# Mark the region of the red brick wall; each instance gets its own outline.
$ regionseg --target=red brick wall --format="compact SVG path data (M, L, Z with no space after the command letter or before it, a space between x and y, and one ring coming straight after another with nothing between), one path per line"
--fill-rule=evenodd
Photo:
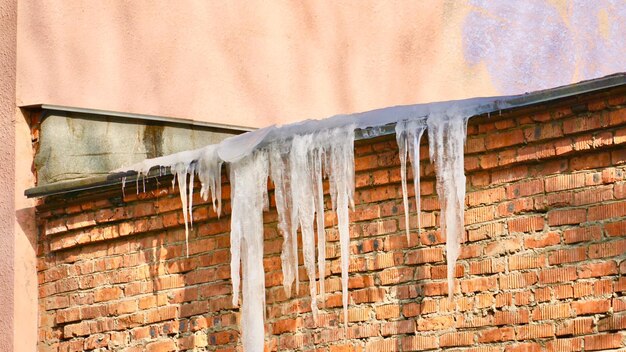
M287 300L281 285L280 254L282 239L276 231L276 212L265 213L265 261L267 292L267 349L321 351L400 351L442 349L473 352L564 351L615 349L625 347L626 309L626 96L623 90L496 116L471 119L466 150L467 200L466 218L467 237L456 272L456 297L450 302L446 296L444 241L436 227L439 215L431 163L422 163L422 232L413 231L410 247L405 238L397 145L393 136L356 143L356 211L351 213L350 320L347 338L341 326L341 304L337 231L333 228L334 214L327 212L327 294L317 327L311 318L306 273L301 267L300 295ZM148 192L137 195L131 184L123 198L119 189L77 193L68 197L50 197L40 206L41 234L39 242L40 351L74 351L95 349L135 351L206 350L232 351L238 349L238 310L231 307L229 268L229 216L219 218L197 198L188 256L184 255L184 230L179 197L164 177L157 188L153 180L147 183ZM229 187L224 184L225 214L229 214ZM427 158L426 143L421 156Z

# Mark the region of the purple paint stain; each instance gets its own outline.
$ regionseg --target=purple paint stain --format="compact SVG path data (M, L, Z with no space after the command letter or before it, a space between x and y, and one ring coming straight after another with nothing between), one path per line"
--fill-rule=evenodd
M575 24L574 36L576 43L576 50L577 60L580 64L580 71L581 79L589 79L608 74L626 70L626 45L625 41L626 35L626 2L622 0L602 0L590 1L574 0L570 8L571 22Z
M494 84L501 94L511 94L540 89L571 83L575 79L587 79L625 70L626 47L623 40L626 36L626 7L623 0L585 1L574 1L566 12L569 17L567 26L561 15L554 6L543 0L531 0L523 3L508 1L498 1L470 0L473 9L467 17L463 27L463 42L465 58L472 65L484 63L492 78ZM602 10L607 14L606 29L603 34L599 29L598 18ZM580 72L575 72L578 65Z

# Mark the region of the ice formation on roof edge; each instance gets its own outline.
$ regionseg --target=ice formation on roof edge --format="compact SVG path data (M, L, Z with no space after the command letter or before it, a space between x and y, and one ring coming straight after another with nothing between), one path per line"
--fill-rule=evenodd
M242 342L245 351L262 351L264 342L265 288L265 274L263 262L263 211L269 209L269 203L267 195L267 182L269 167L269 159L267 150L259 150L236 162L231 164L230 171L232 194L231 233L230 237L231 249L231 275L233 286L233 305L238 306L239 296L240 278L243 282L241 316ZM240 277L240 261L242 265L241 278Z
M421 138L426 127L426 119L418 119L416 120L409 120L401 121L396 124L396 138L399 149L399 156L401 163L401 181L403 197L403 202L405 213L405 228L407 237L407 241L410 245L409 207L407 191L406 169L407 153L412 166L417 217L417 228L419 233L421 226L420 177L420 146Z
M260 198L267 205L266 181L269 173L276 185L275 195L279 217L279 229L285 238L281 256L285 288L289 294L294 280L298 290L297 251L297 229L304 226L304 244L305 266L311 282L312 310L316 317L315 277L314 250L312 214L316 214L318 242L318 270L320 274L320 291L323 299L324 257L322 168L329 179L331 200L337 215L340 237L342 295L344 326L347 327L347 291L349 244L349 229L348 206L353 205L354 179L354 164L353 145L355 129L376 128L391 123L396 123L403 171L403 198L407 220L409 213L406 186L406 153L413 166L418 218L419 214L419 143L426 124L429 132L430 156L437 170L437 191L442 203L441 229L446 235L449 296L453 293L453 275L463 229L463 217L465 188L463 164L463 149L467 119L472 116L508 106L506 101L489 98L476 98L462 101L395 107L346 116L337 116L321 121L310 120L295 124L279 127L273 126L227 139L217 145L148 160L115 172L133 170L144 176L153 166L169 166L178 178L183 211L192 217L191 201L186 205L186 194L193 195L193 184L186 186L185 172L197 173L202 185L202 194L205 199L211 191L214 209L216 196L218 215L221 204L221 186L220 179L222 162L227 162L239 172L231 172L233 210L231 217L231 273L233 284L233 304L237 306L239 287L239 261L244 263L243 277L244 283L242 314L242 325L244 344L254 350L262 347L263 333L248 332L251 326L262 327L265 299L264 295L254 296L253 292L264 292L264 281L261 289L259 280L248 283L248 276L257 277L262 269L262 207L258 206ZM246 199L256 205L248 211L256 211L261 218L261 225L249 224L252 219L239 219L252 214L235 209L235 203ZM306 191L291 183L292 172L306 179ZM245 269L252 256L258 266ZM297 199L307 199L306 204L296 204ZM259 286L255 291L247 291L246 287ZM249 252L253 247L261 259ZM250 175L255 175L257 184ZM254 201L248 198L252 193Z
M437 192L440 202L440 230L446 239L446 253L448 292L450 299L454 292L454 282L456 262L460 253L460 244L464 236L464 205L466 189L466 179L464 173L464 148L466 137L466 127L469 116L454 114L434 114L427 118L430 160L435 163L436 183Z

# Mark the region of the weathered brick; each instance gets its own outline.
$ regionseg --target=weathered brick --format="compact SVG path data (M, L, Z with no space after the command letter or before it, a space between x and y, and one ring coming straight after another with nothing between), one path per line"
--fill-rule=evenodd
M578 224L584 222L586 219L587 211L584 209L569 209L565 210L556 210L548 212L548 222L549 226L557 226L571 224Z
M543 284L560 282L571 281L575 280L577 278L576 267L562 267L564 268L545 269L539 272L539 282Z
M585 336L584 341L585 351L604 350L621 347L623 346L622 342L623 338L622 334L616 333L614 334L608 334Z
M609 310L611 302L607 300L589 300L585 301L576 301L572 303L572 307L575 311L578 316L585 315L603 313L607 312Z

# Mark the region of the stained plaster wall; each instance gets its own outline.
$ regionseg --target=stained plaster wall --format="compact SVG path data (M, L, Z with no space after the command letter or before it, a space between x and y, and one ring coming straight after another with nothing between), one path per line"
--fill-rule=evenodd
M167 1L46 1L27 0L19 2L20 12L25 14L19 24L20 34L18 104L43 103L187 118L256 127L397 105L480 96L520 93L562 85L626 70L626 45L626 7L622 1L533 0L524 2L467 0L457 1L397 1L387 2L354 0L337 2L298 1L267 2L258 0L237 2Z

